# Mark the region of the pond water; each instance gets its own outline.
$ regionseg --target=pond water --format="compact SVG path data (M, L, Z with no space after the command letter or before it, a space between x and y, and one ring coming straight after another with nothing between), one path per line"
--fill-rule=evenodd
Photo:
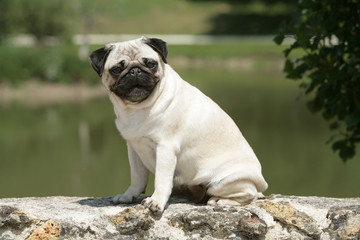
M130 177L125 143L115 128L113 108L108 98L90 100L85 103L70 103L39 107L26 107L18 103L0 109L0 197L46 196L55 195L90 196L111 196L125 191L129 183ZM345 164L337 157L325 143L331 135L320 116L309 114L305 107L305 99L294 101L299 91L295 83L284 79L280 73L268 72L243 72L214 69L205 71L201 69L179 69L182 76L217 102L235 121L261 161L264 175L269 184L269 188L265 194L277 193L281 194L312 195L338 197L360 197L360 162L359 155ZM152 177L146 194L151 194L153 188Z

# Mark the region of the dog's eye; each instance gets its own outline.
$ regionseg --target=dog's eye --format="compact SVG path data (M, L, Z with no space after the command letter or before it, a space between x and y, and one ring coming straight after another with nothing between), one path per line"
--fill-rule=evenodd
M116 76L120 74L125 68L125 60L120 61L117 65L114 66L109 70L111 74Z
M112 67L110 70L110 73L113 75L119 75L123 70L124 69L120 66L114 66L116 67Z
M144 62L144 63L148 68L153 69L155 69L157 66L157 62L153 60L147 59L145 57Z

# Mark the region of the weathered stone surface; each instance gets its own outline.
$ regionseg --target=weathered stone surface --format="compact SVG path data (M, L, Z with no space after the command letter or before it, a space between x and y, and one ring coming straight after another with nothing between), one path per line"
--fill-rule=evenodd
M35 230L27 239L28 240L54 240L59 238L59 224L57 221L53 220L48 220L50 221L47 221L43 224L37 228Z
M119 213L115 215L111 216L109 216L110 221L115 225L117 230L123 235L131 235L136 233L140 233L140 231L146 231L150 229L154 224L154 220L152 219L150 211L142 206L143 205L137 205L133 207L130 207Z
M193 204L184 199L178 198L172 198L162 216L153 216L149 210L140 205L141 199L139 198L136 204L124 205L113 205L110 198L53 197L0 199L0 239L125 239L246 239L360 239L360 198L344 199L272 195L245 206L228 207L199 205Z
M8 228L16 230L20 230L25 228L30 225L36 220L26 214L22 212L18 209L14 207L10 206L0 206L0 228Z
M266 210L274 219L274 220L278 221L289 228L293 227L303 232L311 238L318 239L321 233L316 221L304 212L298 210L288 202L282 201L277 202L273 202L270 200L266 200L260 204L260 207Z
M360 239L360 205L355 206L333 207L329 210L327 217L331 222L329 226L328 231L331 237L335 239L335 238L344 239Z
M222 239L234 237L239 237L246 236L252 239L256 239L266 234L267 224L256 215L244 209L237 209L233 207L218 207L210 207L197 209L193 209L175 214L172 217L169 221L170 226L178 228L184 231L188 235L199 235L202 239L206 236L211 236Z

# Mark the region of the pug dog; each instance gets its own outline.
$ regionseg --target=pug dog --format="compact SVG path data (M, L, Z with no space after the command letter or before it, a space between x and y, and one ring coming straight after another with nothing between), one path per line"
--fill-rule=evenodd
M256 199L268 186L262 175L261 166L255 154L232 119L214 102L199 90L182 79L167 63L167 56L168 52L167 43L160 39L143 37L138 39L124 42L110 43L92 53L89 58L91 65L101 78L113 105L116 116L115 124L118 130L127 143L128 155L131 172L131 184L125 192L112 198L114 203L130 203L146 190L149 172L155 173L154 191L152 196L143 200L142 204L155 213L162 213L174 188L179 189L205 200L211 205L247 204Z

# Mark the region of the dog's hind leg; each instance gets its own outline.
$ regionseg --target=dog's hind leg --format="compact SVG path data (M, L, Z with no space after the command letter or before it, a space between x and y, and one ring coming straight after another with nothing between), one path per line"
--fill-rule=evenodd
M212 196L208 201L208 205L244 205L248 204L257 199L258 193L256 187L252 182L244 180L237 180L223 185L217 186L216 184L210 187L207 193Z

